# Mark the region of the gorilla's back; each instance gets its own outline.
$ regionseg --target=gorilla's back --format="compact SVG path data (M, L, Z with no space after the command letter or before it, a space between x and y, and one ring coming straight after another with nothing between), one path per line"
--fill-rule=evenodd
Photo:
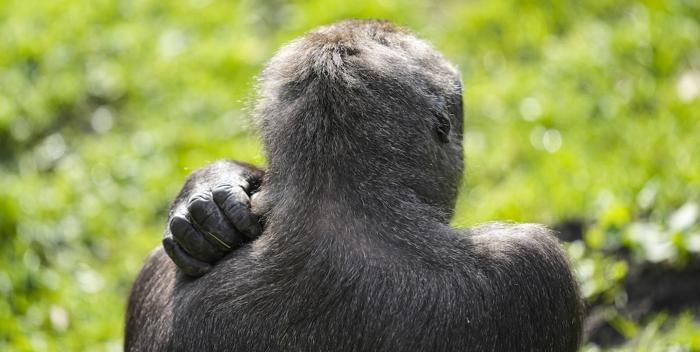
M134 286L146 289L139 302L130 302L128 323L141 325L126 331L137 331L139 336L127 336L133 343L126 350L209 351L449 351L448 346L456 343L457 334L446 340L449 330L468 321L458 322L462 307L455 288L439 284L442 280L435 274L419 273L398 263L387 264L391 261L372 261L357 257L341 257L328 252L318 252L305 258L258 258L252 248L242 248L217 264L211 272L200 278L192 279L180 274L160 248L153 252ZM156 305L159 313L140 317L138 306L144 304ZM463 327L458 335L465 335Z
M572 314L570 278L547 276L566 263L545 262L536 257L538 248L517 248L518 243L503 234L465 236L463 241L454 244L446 237L430 246L431 253L414 256L405 252L385 252L389 248L375 247L374 254L359 250L367 244L353 243L343 246L320 243L297 253L277 246L261 255L254 246L243 247L218 263L210 273L198 279L192 279L180 274L161 249L154 251L135 284L141 298L138 302L130 302L127 332L128 350L173 351L460 351L528 350L563 351L579 343L573 339L564 341L561 337L571 336L569 322L562 324ZM142 315L142 305L151 305L149 316ZM504 256L519 250L525 253L511 258ZM532 275L535 270L541 271L542 275ZM536 240L522 241L524 246Z

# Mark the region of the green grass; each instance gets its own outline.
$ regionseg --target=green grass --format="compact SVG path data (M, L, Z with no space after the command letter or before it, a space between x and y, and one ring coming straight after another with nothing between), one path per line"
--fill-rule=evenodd
M679 317L660 313L639 323L616 314L612 303L623 294L619 284L632 264L651 261L680 266L700 254L700 223L691 210L700 200L700 3L691 0L663 1L518 2L514 1L312 1L293 3L278 1L0 1L0 295L0 350L120 350L127 291L148 251L159 244L169 203L189 172L219 158L233 158L263 165L262 148L247 115L255 75L281 44L320 24L351 17L387 18L412 28L460 66L465 84L466 147L467 170L454 223L463 226L496 219L552 223L571 218L582 218L592 224L583 241L569 247L587 298L610 302L612 322L629 341L621 351L700 351L700 327L696 307ZM631 250L631 260L609 255L620 247Z

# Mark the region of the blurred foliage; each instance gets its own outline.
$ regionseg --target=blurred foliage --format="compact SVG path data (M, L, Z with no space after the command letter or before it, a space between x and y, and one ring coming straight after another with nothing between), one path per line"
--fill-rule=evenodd
M700 327L696 309L678 317L661 313L642 323L615 314L613 306L630 265L646 261L679 267L700 253L700 122L700 3L692 0L650 1L412 1L408 0L283 2L278 0L229 2L204 0L162 1L24 1L0 0L0 294L0 350L120 350L125 303L130 285L148 251L159 244L169 203L190 171L222 157L264 164L264 155L246 114L256 73L280 45L318 25L350 17L387 18L416 30L461 67L465 83L466 147L468 168L454 224L465 225L496 219L552 223L579 218L590 225L583 239L568 246L588 300L601 300L611 305L611 324L630 341L619 350L650 351L700 351ZM632 254L623 257L610 254L622 249ZM600 350L590 343L584 350Z

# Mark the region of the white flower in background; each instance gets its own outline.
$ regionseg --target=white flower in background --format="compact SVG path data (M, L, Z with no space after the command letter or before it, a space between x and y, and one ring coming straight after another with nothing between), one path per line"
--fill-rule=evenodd
M637 222L630 225L629 231L631 238L641 246L645 253L645 258L651 262L661 262L672 258L678 254L669 233L663 230L660 225L652 223Z
M694 71L687 71L682 74L678 80L676 87L677 93L681 100L685 102L689 102L695 99L700 93L700 72Z
M700 210L697 203L693 202L687 202L681 207L670 215L669 220L669 225L671 229L676 231L690 228L693 224L697 221Z

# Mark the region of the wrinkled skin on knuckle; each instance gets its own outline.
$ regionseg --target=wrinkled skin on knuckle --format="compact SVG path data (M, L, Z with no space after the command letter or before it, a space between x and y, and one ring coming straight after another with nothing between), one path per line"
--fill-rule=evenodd
M170 230L177 243L188 253L196 259L207 262L212 262L218 260L224 255L223 251L219 250L206 239L204 234L199 231L195 226L182 216L176 216L172 218Z
M203 194L198 194L190 200L187 208L189 213L193 219L201 225L214 215L214 208L211 199Z
M250 197L241 187L221 185L213 190L213 197L218 206L220 207L226 216L237 229L250 238L255 238L260 234L261 229L258 223L258 216L251 211L250 204Z
M239 232L242 228L239 224L247 223L247 219L243 218L237 218L233 219L226 215L226 211L221 209L219 205L214 202L213 197L203 196L196 196L190 204L189 209L192 218L206 235L208 239L213 241L216 246L223 246L222 250L231 250L240 246L242 241ZM247 210L247 207L242 203L236 203L234 204Z

